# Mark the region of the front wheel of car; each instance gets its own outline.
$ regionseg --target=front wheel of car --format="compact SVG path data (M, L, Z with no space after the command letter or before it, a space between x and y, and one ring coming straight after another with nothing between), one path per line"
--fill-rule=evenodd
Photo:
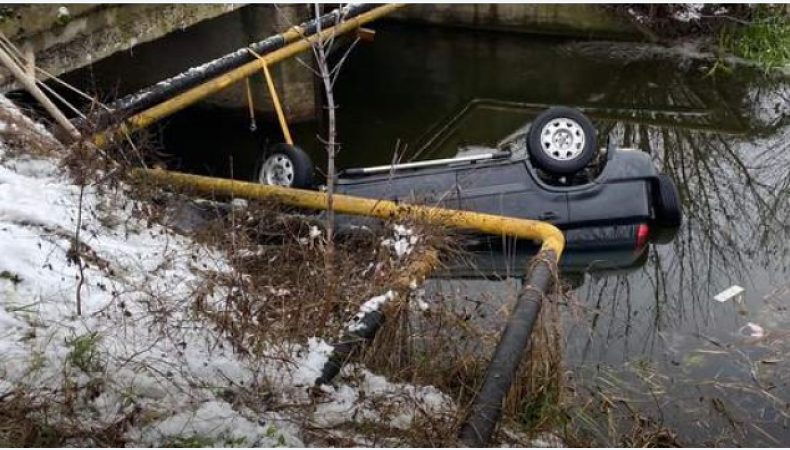
M578 110L566 107L553 107L538 115L531 125L527 138L527 145L530 156L534 164L539 168L553 175L563 176L573 174L585 168L595 156L597 145L596 131L591 121Z
M659 174L657 178L656 186L656 191L654 199L654 206L656 221L659 226L670 228L676 228L680 226L682 222L682 209L678 191L674 183L671 178L664 174Z
M311 159L303 150L298 147L286 144L277 144L268 152L268 156L264 159L257 173L257 181L262 184L298 188L309 188L313 186L313 175L314 167Z

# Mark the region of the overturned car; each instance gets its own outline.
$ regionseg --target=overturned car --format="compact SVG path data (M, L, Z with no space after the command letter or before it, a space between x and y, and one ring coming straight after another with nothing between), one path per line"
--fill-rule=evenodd
M494 149L480 149L452 158L352 169L340 172L335 180L336 192L355 196L440 206L446 208L546 221L566 230L596 227L616 227L632 231L634 245L641 248L649 239L661 244L668 236L660 230L676 229L682 222L682 212L677 189L669 177L658 172L648 154L633 149L617 148L612 145L599 150L594 126L579 110L565 107L553 107L540 114L523 133L515 136L512 142ZM312 164L305 153L297 148L287 148L280 146L268 155L258 174L259 182L297 187L312 187Z

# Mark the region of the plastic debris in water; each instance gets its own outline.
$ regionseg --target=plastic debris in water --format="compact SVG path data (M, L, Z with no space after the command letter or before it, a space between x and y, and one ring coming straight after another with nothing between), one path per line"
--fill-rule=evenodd
M762 326L749 322L746 325L740 328L739 333L744 336L751 337L759 338L765 336L765 331Z
M745 289L743 287L736 285L730 287L719 293L713 297L715 301L721 302L725 302L740 296L744 293Z

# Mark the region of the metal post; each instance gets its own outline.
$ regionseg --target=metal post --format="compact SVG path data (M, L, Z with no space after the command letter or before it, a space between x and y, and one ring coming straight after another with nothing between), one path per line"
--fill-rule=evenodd
M264 59L262 66L263 66L263 71L268 88L282 132L284 137L285 143L292 146L293 142L287 123L278 95L267 64Z

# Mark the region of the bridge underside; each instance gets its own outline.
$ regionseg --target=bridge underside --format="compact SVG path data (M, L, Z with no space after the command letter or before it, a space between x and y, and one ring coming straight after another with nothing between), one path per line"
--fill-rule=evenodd
M123 50L127 50L139 44L157 39L173 31L183 29L202 21L225 14L237 8L242 4L179 4L159 5L137 4L116 5L106 4L72 4L67 6L55 4L9 5L0 10L0 31L28 55L33 55L37 66L56 76L81 68ZM3 67L0 71L0 90L4 92L18 88L7 70Z
M79 87L92 91L96 89L102 98L128 94L212 59L284 30L304 20L307 10L294 4L284 6L232 4L131 4L119 5L95 4L43 5L10 5L0 8L0 31L40 68L55 76L70 74L67 79ZM287 61L271 68L289 120L311 119L315 111L312 73L294 61ZM204 103L233 108L248 107L243 83L206 99ZM267 113L272 111L271 101L260 77L252 77L255 109ZM8 71L0 65L0 93L21 89ZM37 78L44 81L48 77L39 72Z

